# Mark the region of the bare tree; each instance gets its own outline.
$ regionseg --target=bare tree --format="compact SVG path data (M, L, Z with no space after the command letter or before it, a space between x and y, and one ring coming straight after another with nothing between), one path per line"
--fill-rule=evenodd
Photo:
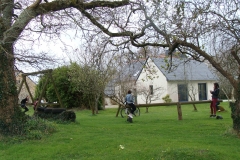
M240 133L240 94L239 90L240 78L240 72L239 41L240 43L239 34L240 33L239 26L240 23L239 18L239 4L237 0L223 1L217 1L209 0L211 1L200 0L184 1L186 0L178 1L147 1L140 0L135 2L131 10L131 11L135 18L130 22L134 22L139 25L137 27L140 29L130 36L130 39L124 42L128 42L137 47L154 46L163 47L167 47L171 56L175 49L188 57L201 62L207 61L222 75L227 79L235 89L235 96L236 100L235 104L232 108L233 129ZM218 62L214 57L215 57L223 53L228 53L228 56L232 58L236 63L238 68L236 73L231 72ZM136 14L141 15L139 22ZM129 29L126 26L125 29Z
M86 106L87 104L92 110L92 114L95 114L97 111L98 107L98 103L103 93L105 86L104 75L100 71L95 68L86 65L82 66L79 66L75 65L75 67L72 67L69 72L70 80L74 85L75 87L76 85L75 90L81 93L81 97L84 101Z
M187 90L188 94L187 92L188 97L192 100L190 101L196 101L196 95L198 94L198 90L193 86L193 82L191 82L191 79L193 79L193 75L192 74L190 74L194 72L190 65L186 65L188 64L184 65L184 69L183 74L184 78L184 82L187 87ZM197 111L196 105L194 104L193 103L194 111Z
M90 40L102 34L107 35L109 43L121 50L130 46L140 47L153 46L161 48L168 48L170 56L176 50L187 56L199 61L207 61L228 80L236 90L235 94L236 100L235 106L232 108L233 128L240 133L240 96L239 87L240 82L239 33L239 4L237 0L222 1L204 0L178 1L132 0L112 1L52 0L48 2L42 2L42 0L28 1L0 0L0 71L0 86L2 87L0 95L0 105L2 106L0 110L0 120L7 124L11 123L17 109L17 97L15 83L14 71L15 57L14 44L20 40L31 38L33 43L35 39L30 36L33 31L40 33L39 39L45 40L42 35L43 34L51 40L60 39L60 31L63 29L80 29L85 36ZM214 59L215 56L229 50L229 54L238 65L238 73L233 75Z
M153 100L154 101L159 100L165 89L161 87L154 88L151 90L148 86L148 88L143 86L139 86L137 91L137 95L140 96L141 96L141 97L145 102L145 104L151 104ZM146 107L146 113L148 113L148 108L150 107Z
M169 55L172 55L176 50L183 54L189 58L202 62L207 61L222 75L229 81L235 90L235 96L236 100L235 104L232 108L233 129L240 133L240 94L239 90L240 78L240 64L239 49L240 51L239 43L240 41L239 36L240 31L239 24L240 24L239 17L239 4L237 0L223 1L213 1L197 0L187 1L183 0L179 1L149 1L140 0L138 1L134 1L131 6L130 15L125 24L122 28L129 37L129 39L122 39L126 43L131 43L133 46L140 47L150 46L167 47ZM237 68L236 72L230 71L221 64L215 57L223 53L226 53L228 57L232 57L231 59L237 64ZM135 28L136 30L129 35L129 31L133 31ZM120 44L115 40L115 45ZM107 32L104 33L111 35Z
M135 101L136 99L136 94L135 89L136 91L136 84L134 79L133 81L133 77L128 75L129 76L126 76L122 77L121 72L116 72L120 74L115 74L114 85L114 91L110 98L115 101L119 104L123 105L125 102L125 97L128 91L131 90L132 90L133 93L135 97Z
M72 24L65 20L70 19L68 14L84 17L82 22L87 26L91 21L92 26L96 25L100 28L99 31L104 30L105 32L109 30L95 23L97 17L94 18L93 15L99 13L100 17L105 11L105 16L115 8L124 6L129 4L129 1L125 0L121 1L93 1L85 2L81 0L77 1L61 0L55 0L42 2L42 0L31 1L4 0L0 0L0 71L0 83L1 85L0 102L1 107L0 112L0 121L8 127L10 131L14 132L14 128L11 128L11 124L14 123L14 119L17 120L21 118L21 114L18 114L20 111L17 104L18 100L16 86L16 82L14 72L14 67L16 60L22 61L27 55L25 52L21 58L18 59L15 46L16 42L22 42L19 40L28 40L34 42L35 38L30 36L32 32L39 32L42 39L41 34L48 35L49 40L58 38L60 29L70 28ZM127 34L120 31L112 36L123 36ZM32 62L32 60L30 61L25 59L25 62ZM92 27L88 27L90 31Z
M228 56L231 54L230 51L227 51L223 52L221 50L219 55L215 56L216 61L226 70L233 75L234 75L234 78L237 78L238 72L238 64L233 56ZM220 88L223 93L227 98L229 100L235 101L234 93L234 89L235 90L231 83L230 83L228 79L221 74L214 68L212 68L214 73L217 75L219 80L218 80L221 87L222 88Z
M107 84L115 73L117 66L118 62L115 57L119 54L117 50L108 46L109 43L110 42L96 39L92 39L92 43L90 43L86 46L78 47L84 49L80 51L80 49L74 53L70 59L76 62L80 65L79 72L75 69L69 73L71 76L71 81L75 82L76 86L79 86L78 91L80 91L83 95L87 94L87 101L88 101L93 114L98 113L98 103L101 97L104 104L104 90ZM92 99L89 97L94 96Z

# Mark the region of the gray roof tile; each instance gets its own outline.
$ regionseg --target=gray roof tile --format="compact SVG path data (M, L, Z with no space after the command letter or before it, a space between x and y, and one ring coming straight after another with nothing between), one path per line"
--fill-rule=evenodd
M173 58L172 61L172 65L171 70L165 68L168 68L166 67L166 63L163 58L152 58L152 59L156 65L160 70L166 77L168 81L185 80L216 80L216 78L214 74L213 74L205 63L187 59L189 61L187 61L183 59Z

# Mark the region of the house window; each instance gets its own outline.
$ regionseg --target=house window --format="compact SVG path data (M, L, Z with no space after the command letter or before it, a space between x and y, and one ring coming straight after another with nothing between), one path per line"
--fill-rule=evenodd
M199 99L200 100L207 100L207 94L206 87L206 83L199 83L198 85Z
M188 88L186 84L178 84L178 98L179 102L184 101L188 101Z
M150 96L151 95L153 95L153 85L149 85Z

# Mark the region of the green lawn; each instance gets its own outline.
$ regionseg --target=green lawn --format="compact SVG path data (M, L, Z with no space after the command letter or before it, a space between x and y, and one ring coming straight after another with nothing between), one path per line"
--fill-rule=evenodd
M202 160L236 160L240 159L239 149L240 143L240 139L233 134L231 130L232 124L230 109L227 102L221 104L227 111L218 113L225 119L220 120L209 118L210 112L209 104L202 104L196 105L199 112L194 112L192 105L186 105L182 106L183 120L179 121L177 115L177 110L176 106L149 107L149 113L145 113L146 108L141 108L141 116L133 119L134 123L127 123L126 118L116 117L116 113L117 109L108 109L101 111L95 116L91 116L91 111L85 110L76 112L77 116L76 123L64 124L56 124L57 130L54 134L44 137L40 140L30 140L22 142L11 143L1 142L0 147L0 159L3 160L119 160Z

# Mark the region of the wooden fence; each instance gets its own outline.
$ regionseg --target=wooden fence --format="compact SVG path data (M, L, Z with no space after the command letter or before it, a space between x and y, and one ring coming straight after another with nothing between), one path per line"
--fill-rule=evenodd
M190 104L194 105L195 108L195 104L210 103L211 103L211 100L208 100L204 101L197 101L183 102L179 102L163 103L147 104L139 104L135 106L140 108L145 107L149 107L164 106L169 106L176 105L177 107L178 116L178 120L182 120L182 114L181 105L185 105ZM119 105L118 110L116 116L117 118L118 116L118 115L120 111L121 107L124 107L121 105ZM219 102L222 102L222 100L219 100Z

